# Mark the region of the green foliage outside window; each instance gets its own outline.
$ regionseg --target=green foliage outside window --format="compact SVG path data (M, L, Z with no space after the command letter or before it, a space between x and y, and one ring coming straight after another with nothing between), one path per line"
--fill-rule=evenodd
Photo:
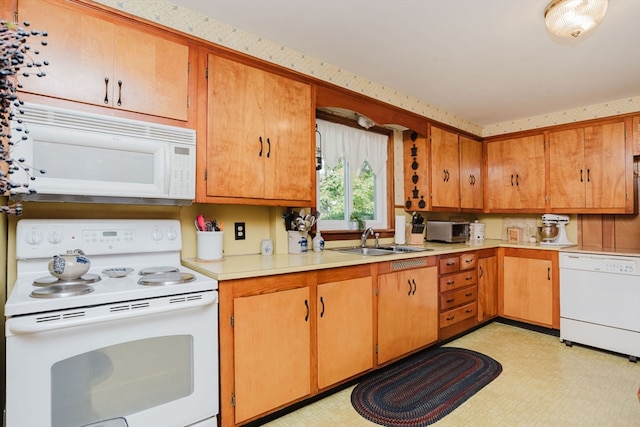
M347 193L345 183L349 182L348 173L350 168L346 168L342 157L338 165L331 169L325 167L320 174L319 182L320 188L319 209L322 213L322 220L346 220L352 216L357 216L363 219L375 219L375 176L367 162L363 164L359 174L355 175L353 181L353 187L350 196L353 201L353 208L347 206Z

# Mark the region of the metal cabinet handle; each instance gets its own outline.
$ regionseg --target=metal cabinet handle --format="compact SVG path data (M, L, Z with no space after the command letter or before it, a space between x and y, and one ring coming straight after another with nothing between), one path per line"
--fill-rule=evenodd
M456 317L454 316L450 316L452 317L447 317L446 319L447 321L452 320Z
M482 266L479 266L479 278L482 278L484 274Z
M580 169L580 182L583 182L583 169Z
M120 80L118 80L118 85L119 89L117 105L120 106L122 105L122 88L123 82Z
M309 303L307 299L306 298L304 302L306 309L305 322L307 322L309 318Z
M516 174L516 186L519 186L519 174Z
M259 157L262 157L263 149L263 141L261 135L259 138L260 146Z
M268 150L267 154L267 158L270 158L270 154L271 148L270 138L267 138Z
M455 265L455 261L449 261L445 264L448 266L450 266Z
M414 295L417 289L417 286L414 279L412 279L413 287L412 295Z
M548 268L548 279L550 282L551 278L551 273L550 275L551 271L551 268Z
M590 169L587 169L587 182L590 182Z
M447 285L451 285L455 284L455 280L449 280L448 282L447 280Z
M324 301L322 295L320 298L321 305L322 307L320 315L321 319L323 317L325 309L325 306Z
M465 296L468 297L472 296L474 294L472 293L466 293Z
M511 186L515 185L514 184L513 180L514 176L512 173L511 178Z
M473 309L469 309L465 310L465 313L472 313L473 311Z
M105 80L105 94L104 103L107 104L109 103L108 95L109 79L108 77L105 77L104 82Z
M447 173L446 169L443 169L443 181L446 182L447 180Z
M446 300L447 303L451 303L455 301L455 299L450 299Z

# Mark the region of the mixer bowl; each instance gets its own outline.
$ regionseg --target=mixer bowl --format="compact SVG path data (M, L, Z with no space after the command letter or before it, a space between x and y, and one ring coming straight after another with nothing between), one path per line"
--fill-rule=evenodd
M548 224L550 225L545 225L537 227L540 240L544 242L549 242L554 240L558 235L559 231L558 227L554 224Z

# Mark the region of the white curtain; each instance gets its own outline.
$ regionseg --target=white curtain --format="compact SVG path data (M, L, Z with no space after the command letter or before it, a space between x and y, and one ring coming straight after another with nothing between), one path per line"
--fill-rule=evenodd
M374 174L378 175L385 167L387 159L387 145L388 139L386 135L366 131L343 125L322 120L316 120L317 128L321 136L322 148L325 165L329 168L336 167L342 155L353 169L359 169L365 160L367 161Z

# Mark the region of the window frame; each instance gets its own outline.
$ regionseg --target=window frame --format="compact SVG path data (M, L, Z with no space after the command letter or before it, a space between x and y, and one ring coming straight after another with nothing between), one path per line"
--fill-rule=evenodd
M386 182L386 220L386 226L382 227L374 228L377 233L380 233L380 237L392 237L394 234L394 229L391 222L394 217L394 211L395 207L394 202L395 198L394 191L394 131L377 125L365 130L357 124L357 119L353 119L319 110L316 110L316 119L319 119L352 127L358 129L385 135L387 136L387 155L386 174L385 178ZM330 230L321 229L322 234L325 241L350 240L358 239L362 233L362 230ZM316 195L318 192L318 179L316 179Z

